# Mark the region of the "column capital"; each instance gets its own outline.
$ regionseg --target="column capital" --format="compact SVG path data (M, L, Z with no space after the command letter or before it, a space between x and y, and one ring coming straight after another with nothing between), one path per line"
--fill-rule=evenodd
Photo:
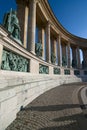
M51 25L51 23L48 19L47 24L47 26L50 27Z

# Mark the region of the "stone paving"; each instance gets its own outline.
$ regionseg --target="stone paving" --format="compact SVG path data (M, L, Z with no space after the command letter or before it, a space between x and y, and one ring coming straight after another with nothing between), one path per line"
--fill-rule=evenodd
M81 111L80 105L78 101L78 97L77 93L80 87L87 86L87 84L85 83L77 83L75 84L71 84L59 86L43 94L37 98L31 103L23 110L19 112L16 119L6 130L87 130L87 119L83 114L82 109Z

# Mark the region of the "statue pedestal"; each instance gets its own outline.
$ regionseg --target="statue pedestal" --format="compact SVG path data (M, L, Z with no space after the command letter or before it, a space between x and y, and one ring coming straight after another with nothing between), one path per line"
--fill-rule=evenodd
M21 45L23 45L21 41L21 40L15 38L11 35L12 38Z

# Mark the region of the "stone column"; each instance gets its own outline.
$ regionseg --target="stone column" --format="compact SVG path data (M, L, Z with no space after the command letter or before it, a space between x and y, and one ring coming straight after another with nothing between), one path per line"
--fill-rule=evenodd
M25 48L27 48L27 38L28 24L28 18L29 6L28 8L29 3L25 1L21 0L16 0L17 4L17 15L18 17L21 30L21 39Z
M57 37L58 49L58 66L62 66L61 53L61 36L59 35L58 39Z
M62 44L62 56L65 56L66 58L66 45L64 44Z
M70 52L70 42L68 40L67 51L67 58L68 56L67 60L68 58L67 66L69 69L71 65Z
M0 44L0 70L1 68L2 59L3 49L3 45Z
M77 49L77 67L80 68L81 68L80 55L80 51L78 46Z
M28 43L28 49L31 53L35 54L35 40L36 26L36 1L34 0L30 0L29 3L30 1L29 6L29 10L30 8L29 12L30 10L29 15L29 31L28 29L29 33L28 36L29 34L28 38L29 36Z
M56 63L57 59L57 45L56 40L55 38L53 44L53 48L54 52L53 50L55 57L56 55L56 59L55 64L58 64Z
M27 44L28 32L28 17L29 9L26 5L25 10L25 17L24 30L24 47L27 48Z
M51 47L50 43L51 45L50 40L50 23L48 21L46 29L46 61L50 63L51 63Z
M39 31L39 36L38 40L41 44L42 42L42 49L43 47L42 56L43 60L45 60L45 44L44 46L45 42L45 32L44 28L40 28Z

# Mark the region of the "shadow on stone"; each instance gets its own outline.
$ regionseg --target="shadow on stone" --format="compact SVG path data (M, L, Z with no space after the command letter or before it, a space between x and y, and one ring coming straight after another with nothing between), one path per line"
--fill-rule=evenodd
M66 125L66 126L58 126L58 127L57 126L55 127L54 125L53 127L45 127L45 128L42 128L38 130L81 130L81 129L78 129L78 128L73 129L76 124L76 123L73 123L69 125ZM71 126L71 125L73 125ZM71 128L70 128L71 127ZM68 128L69 128L69 129ZM82 130L83 130L83 129Z
M82 120L81 117L84 118L84 116L81 112L80 114L77 114L69 116L65 116L58 118L53 119L53 121L57 121L55 122L62 121L69 121L74 122L75 121L76 123L76 120L80 120L78 121Z
M24 108L23 110L27 110L36 111L43 111L41 112L48 111L57 111L65 109L75 108L79 108L81 106L78 104L65 104L63 105L56 105L42 106L33 106Z
M58 118L53 119L52 121L57 122L58 122L59 126L47 127L39 129L40 130L85 130L87 128L86 125L86 121L84 121L84 117L82 113L78 114L77 114L69 116L65 116Z

